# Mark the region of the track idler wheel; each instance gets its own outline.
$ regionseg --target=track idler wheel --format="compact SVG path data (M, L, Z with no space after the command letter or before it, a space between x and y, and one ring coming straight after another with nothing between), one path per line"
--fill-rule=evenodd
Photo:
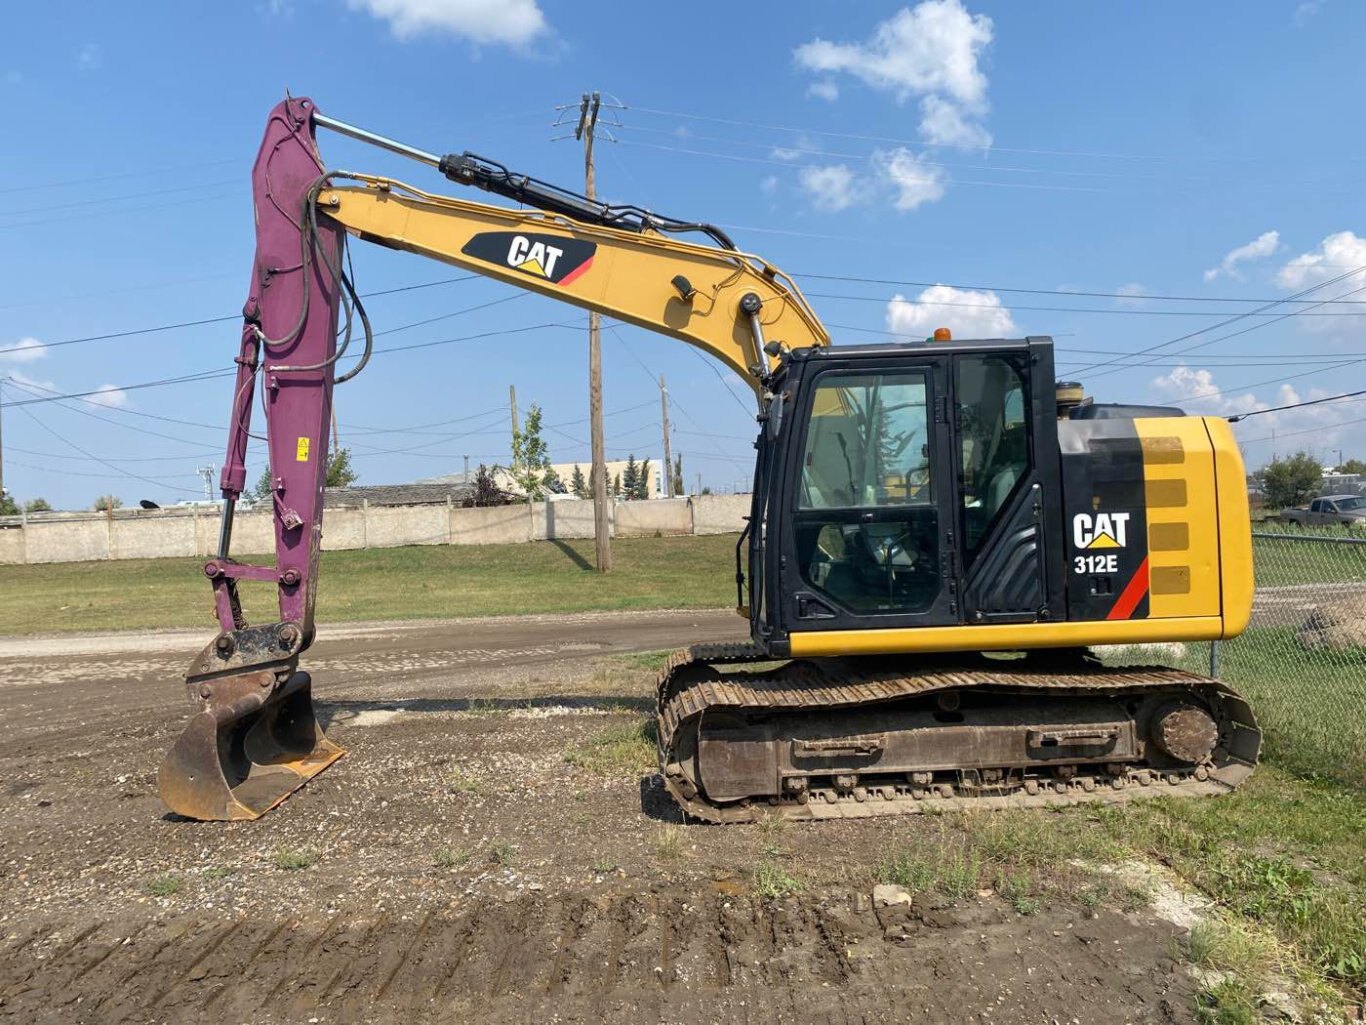
M159 790L162 800L175 813L198 820L234 820L257 819L343 755L345 751L327 738L314 715L309 674L294 669L292 655L297 653L297 636L284 632L284 640L273 641L287 658L270 665L189 680L190 695L199 708L159 768ZM221 637L216 650L210 648L198 668L208 668L215 656L230 664L238 657L238 645L223 645Z

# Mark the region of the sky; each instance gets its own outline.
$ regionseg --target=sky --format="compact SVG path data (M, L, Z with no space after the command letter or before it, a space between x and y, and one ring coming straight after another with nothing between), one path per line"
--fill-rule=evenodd
M199 468L221 464L239 327L254 243L248 178L267 112L287 91L312 97L324 113L433 152L472 151L572 189L582 187L582 152L569 124L586 89L605 97L597 156L599 197L724 226L740 245L793 274L839 345L922 338L945 325L959 338L1052 335L1062 378L1079 379L1098 400L1175 404L1191 412L1233 416L1366 389L1366 229L1361 202L1366 140L1356 128L1366 72L1358 57L1366 6L1339 0L1197 4L930 0L917 4L617 4L587 0L251 0L230 4L73 2L10 5L0 57L0 407L5 486L20 502L42 496L57 508L86 508L101 494L168 503L204 496ZM588 460L586 316L578 310L408 255L356 242L351 248L361 293L430 285L370 300L378 356L336 395L340 438L365 484L408 481L509 459L508 386L542 410L553 461ZM607 453L660 459L659 374L664 374L688 486L746 490L752 467L753 403L741 382L692 348L634 327L603 332ZM1327 463L1366 455L1366 401L1341 400L1251 416L1235 427L1250 469L1303 448ZM319 140L329 167L391 175L428 191L460 191L431 169L324 132Z

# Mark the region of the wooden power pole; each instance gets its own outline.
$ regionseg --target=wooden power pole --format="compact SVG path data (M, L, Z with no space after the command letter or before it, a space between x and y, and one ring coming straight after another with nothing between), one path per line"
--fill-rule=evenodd
M609 522L602 405L601 360L601 330L599 313L589 312L589 385L591 464L590 484L593 496L597 571L605 572L611 569L610 528ZM591 200L595 198L595 170L593 152L594 135L601 103L600 93L583 94L575 137L583 141L585 157L585 196Z
M664 477L664 497L673 498L673 471L670 432L668 396L663 373L659 377L663 439Z

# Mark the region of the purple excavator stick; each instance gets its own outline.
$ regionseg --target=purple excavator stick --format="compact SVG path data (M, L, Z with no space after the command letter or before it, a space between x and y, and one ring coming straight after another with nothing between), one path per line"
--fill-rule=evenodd
M220 482L224 503L217 554L203 566L212 584L221 632L192 663L185 679L196 714L161 766L159 784L163 800L177 813L200 820L257 818L345 753L325 737L313 714L309 674L297 670L298 656L312 644L327 455L326 436L334 384L344 231L331 221L315 219L313 198L325 171L314 140L314 104L307 98L287 98L271 111L252 175L257 244L246 302L226 455ZM234 509L247 481L245 459L258 380L266 422L276 550L274 567L235 563L230 554ZM279 621L264 625L248 626L237 593L238 580L274 581L278 589Z

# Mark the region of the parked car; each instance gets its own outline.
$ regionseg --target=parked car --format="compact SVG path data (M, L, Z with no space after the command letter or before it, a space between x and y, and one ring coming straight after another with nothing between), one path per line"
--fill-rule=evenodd
M1280 514L1281 520L1306 526L1341 525L1366 526L1366 497L1354 495L1333 495L1314 499L1308 507L1282 510Z

